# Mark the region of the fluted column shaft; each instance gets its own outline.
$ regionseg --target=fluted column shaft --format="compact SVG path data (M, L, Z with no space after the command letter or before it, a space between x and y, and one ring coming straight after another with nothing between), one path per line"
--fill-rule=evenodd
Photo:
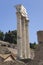
M26 50L27 56L27 58L30 58L30 47L29 41L29 37L28 33L29 34L28 29L29 27L28 28L28 23L27 19L25 23L26 35L26 48L27 52Z
M17 17L17 44L18 54L17 55L19 59L25 59L30 58L30 46L28 36L28 20L27 22L26 17L20 16L22 15L18 12L16 13Z
M17 54L18 58L22 58L22 24L21 26L22 22L20 13L17 12L16 15L17 13L17 43L18 55Z
M26 35L25 24L25 17L22 17L22 42L23 54L23 59L28 57L27 56L26 53L27 55L26 50Z

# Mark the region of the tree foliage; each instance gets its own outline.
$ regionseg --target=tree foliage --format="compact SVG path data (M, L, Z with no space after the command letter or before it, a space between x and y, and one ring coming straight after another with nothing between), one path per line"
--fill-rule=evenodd
M1 40L11 43L17 44L17 30L11 31L9 29L9 31L4 34L4 33L0 31L0 40Z
M0 31L0 40L3 40L4 34L4 33Z
M36 42L32 43L30 43L30 48L35 49L37 46Z
M1 40L11 43L17 44L17 30L11 31L9 29L9 31L4 34L4 33L0 31L0 40ZM37 46L36 42L32 43L30 43L30 48L35 49Z
M17 44L17 30L11 31L9 29L9 31L5 33L5 36L4 41L12 43Z

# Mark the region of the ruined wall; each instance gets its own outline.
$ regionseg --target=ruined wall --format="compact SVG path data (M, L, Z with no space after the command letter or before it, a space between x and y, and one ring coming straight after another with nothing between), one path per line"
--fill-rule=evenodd
M37 33L38 43L43 43L43 31L38 31Z

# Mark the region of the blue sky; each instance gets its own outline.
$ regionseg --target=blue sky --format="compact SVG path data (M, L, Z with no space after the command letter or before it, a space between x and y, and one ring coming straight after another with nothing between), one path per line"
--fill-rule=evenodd
M20 4L24 5L24 6L27 10L30 21L29 24L29 34L30 42L37 42L37 31L39 30L43 30L43 0L0 0L0 30L4 32L7 32L9 30L13 30L17 29L17 25L16 14L16 9L14 7L15 5Z

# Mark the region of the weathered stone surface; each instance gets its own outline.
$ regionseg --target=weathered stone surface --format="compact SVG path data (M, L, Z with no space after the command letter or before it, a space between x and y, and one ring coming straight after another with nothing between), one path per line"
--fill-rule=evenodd
M11 53L6 47L0 46L0 54L7 54Z
M29 18L28 20L27 12L23 5L17 5L16 8L17 12L16 10L17 20L17 44L18 56L19 59L26 59L30 58L30 47L28 35L28 24Z
M20 4L21 5L16 5L17 12L18 12L24 17L26 17L26 20L30 20L28 18L27 12L24 6Z
M4 57L3 59L0 55L0 63L4 61Z
M38 62L34 60L32 60L30 61L25 65L38 65Z
M37 37L39 45L41 43L43 43L43 30L39 30L41 31L37 31Z
M35 51L35 55L34 59L38 61L39 60L43 60L43 43L42 43L38 44L38 45Z
M18 60L14 61L15 62L11 61L5 62L0 63L0 65L26 65L26 64L20 61L16 61Z

